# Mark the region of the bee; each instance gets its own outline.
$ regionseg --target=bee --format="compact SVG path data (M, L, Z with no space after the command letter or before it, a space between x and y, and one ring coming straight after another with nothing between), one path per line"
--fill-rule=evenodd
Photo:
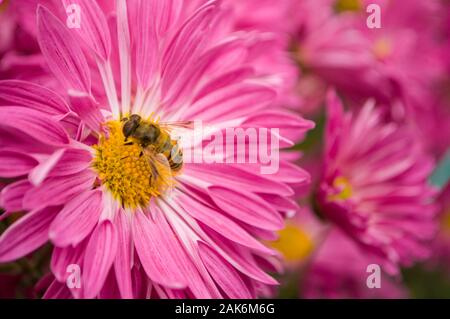
M131 145L135 142L127 142L130 137L140 145L142 149L140 156L146 155L149 159L149 163L152 171L152 178L156 178L161 174L160 169L169 169L173 172L177 172L180 171L183 165L183 153L177 141L172 139L169 133L168 125L149 122L144 120L138 114L132 114L130 117L121 119L124 123L122 129L126 145ZM189 127L190 122L181 122L179 123L174 123L174 125Z

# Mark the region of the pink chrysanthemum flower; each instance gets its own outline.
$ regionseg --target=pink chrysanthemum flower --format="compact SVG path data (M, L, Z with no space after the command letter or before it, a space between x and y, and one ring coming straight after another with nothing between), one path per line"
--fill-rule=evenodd
M44 61L38 53L39 47L33 33L27 28L31 21L35 21L34 14L29 14L31 11L25 9L29 4L28 2L13 0L5 0L0 5L0 80L15 77L21 77L17 75L26 69L26 74L22 74L22 78L29 78L33 75L37 81L36 74L43 75L43 67Z
M283 260L286 266L290 269L299 269L309 262L310 258L321 245L323 240L328 230L328 225L320 221L310 208L304 208L291 218L287 219L285 228L279 231L275 240L270 242L271 246L281 252L283 256Z
M436 237L433 242L433 254L431 259L429 263L434 267L439 267L443 268L446 272L446 273L450 278L450 267L449 269L450 261L450 184L448 184L442 191L439 197L440 208L439 211L439 218L440 224L439 231Z
M403 298L407 297L406 291L396 279L391 278L378 268L371 268L375 265L375 260L369 255L356 243L343 232L335 228L330 231L323 243L314 254L313 259L308 266L301 284L301 290L305 298ZM370 274L380 275L379 280L375 277L369 278Z
M371 44L362 32L355 28L354 17L348 14L347 10L362 10L362 4L356 1L322 0L305 0L298 3L297 9L298 13L298 28L296 36L295 50L294 54L306 76L300 78L299 89L304 100L301 108L313 111L324 102L326 87L332 86L344 92L354 98L358 98L370 96L385 101L392 94L390 84L381 72L375 68L376 60L370 49Z
M435 207L431 203L434 189L426 182L433 167L433 162L423 151L407 128L399 126L394 123L383 123L381 111L374 108L374 103L370 101L365 104L359 113L343 113L343 106L334 93L329 95L324 171L317 197L324 215L337 224L353 238L365 247L367 252L371 252L385 259L384 272L395 273L398 265L410 265L417 260L429 256L429 247L425 244L434 234L436 227L435 216Z
M294 28L293 25L296 21L293 17L292 10L296 1L290 0L249 0L245 1L235 0L227 0L223 4L227 14L228 27L234 30L242 30L254 33L258 41L255 41L253 49L255 68L268 74L267 79L277 90L277 99L276 103L284 106L297 107L299 103L299 97L296 91L296 86L299 74L296 62L291 56L289 51L291 44L291 34Z
M163 154L145 149L135 130L124 126L133 124L131 115L139 115L146 127L156 127L166 134L178 130L183 134L190 130L179 126L195 120L215 128L215 132L224 132L227 127L280 129L258 144L266 146L273 152L290 145L312 127L312 123L270 105L276 96L265 76L252 69L252 39L244 33L224 33L220 27L222 12L218 1L210 1L195 10L184 10L184 1L119 1L108 20L97 2L88 0L71 0L70 4L79 5L82 13L81 27L68 29L57 17L44 7L38 7L38 42L50 69L67 94L60 95L40 85L18 81L0 81L0 176L12 180L1 192L0 204L6 211L2 218L18 211L26 211L25 215L10 227L0 238L0 262L12 261L33 251L49 240L55 246L50 267L55 278L44 296L50 298L73 297L82 298L105 297L141 298L149 297L250 298L267 292L277 282L264 271L264 267L277 262L276 252L262 244L259 239L271 239L274 231L283 228L283 216L296 208L292 187L309 183L309 175L281 157L278 170L271 175L260 174L263 162L225 164L226 152L203 153L203 162L180 162L189 149L210 142L211 136L202 136L192 144L183 144L182 152ZM81 268L81 287L67 288L68 266L75 264ZM251 146L249 141L232 141L231 146ZM274 140L279 140L279 146L270 146ZM128 130L137 134L126 138ZM170 145L180 145L171 140Z

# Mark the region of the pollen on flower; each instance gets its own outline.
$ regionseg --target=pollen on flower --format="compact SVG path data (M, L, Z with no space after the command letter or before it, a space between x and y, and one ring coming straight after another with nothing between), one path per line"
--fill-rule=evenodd
M354 11L360 11L362 8L361 0L337 0L335 4L335 8L337 12Z
M441 224L442 222L442 228L443 228L445 232L450 234L450 209L444 213L442 219Z
M341 176L334 178L333 184L334 188L338 190L336 194L332 194L328 196L328 200L334 201L335 200L345 200L349 199L352 195L352 187L348 179L342 176Z
M4 1L0 1L0 13L5 11L7 9L9 2L9 0L2 0Z
M377 59L382 60L386 59L392 52L392 45L391 40L385 37L381 37L374 43L373 50L374 54Z
M142 147L136 143L126 143L125 138L122 132L122 123L119 121L111 121L106 124L109 133L100 136L98 144L94 146L96 154L92 165L96 172L101 183L107 187L116 200L120 202L123 207L130 208L145 207L149 204L152 197L160 196L167 188L166 180L172 178L172 176L161 176L151 179L153 172L149 158L142 151ZM160 170L159 172L167 174L171 172Z
M282 230L278 232L279 236L278 240L269 243L275 249L281 252L287 261L291 262L295 262L304 260L312 251L314 247L313 242L309 235L301 229L301 227L292 223L288 223L286 227Z

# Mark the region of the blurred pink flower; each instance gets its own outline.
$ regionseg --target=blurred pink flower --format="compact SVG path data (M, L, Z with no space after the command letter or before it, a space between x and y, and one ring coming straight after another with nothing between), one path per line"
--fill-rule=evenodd
M442 154L440 148L450 147L450 142L442 143L440 136L450 136L450 129L447 129L449 117L439 104L439 84L442 79L448 79L448 74L445 70L446 59L442 57L442 52L449 40L443 40L439 34L443 28L438 18L444 6L440 0L422 1L416 0L406 2L398 1L379 1L382 17L382 24L381 28L370 29L365 26L366 13L355 17L355 26L370 43L369 49L374 56L376 63L372 66L385 77L386 83L391 83L394 94L386 105L390 107L390 115L393 120L411 125L423 144L438 155ZM445 131L438 134L432 130L437 126L442 127Z
M158 117L164 122L200 120L223 131L227 127L280 128L280 148L291 146L314 124L271 105L276 97L275 91L252 66L253 38L245 33L224 33L220 23L223 12L218 1L209 1L188 15L180 1L117 1L116 13L107 18L96 2L88 0L70 0L80 5L83 13L83 29L69 29L45 7L38 8L38 41L49 68L64 89L62 96L42 86L22 81L0 81L0 158L0 176L17 179L1 191L0 204L8 215L17 211L28 211L26 215L10 227L0 238L0 262L21 258L49 240L55 245L50 267L55 278L46 293L45 298L75 297L79 298L108 297L139 298L151 297L172 298L211 298L215 297L248 298L267 293L277 282L264 271L263 267L278 263L277 254L257 239L272 239L274 231L283 228L283 217L296 207L291 186L309 184L309 174L281 158L279 171L272 175L260 175L261 165L186 163L178 176L166 171L163 179L175 179L175 186L169 194L163 193L164 185L149 183L149 163L139 153L138 144L126 146L121 129L121 118L130 114ZM79 264L82 270L81 289L69 290L65 284L69 264ZM215 154L223 159L226 154Z
M286 227L279 231L276 239L270 242L271 246L282 253L284 264L290 269L297 270L309 262L310 259L321 244L324 237L328 229L328 225L320 221L314 214L310 208L306 207L299 211L292 217L286 220Z
M0 299L11 299L16 298L16 290L20 283L21 276L19 275L14 274L0 273Z
M368 14L365 9L372 1L306 0L298 3L297 8L300 13L297 17L298 21L296 57L305 73L301 76L298 88L304 98L300 108L310 112L322 104L324 98L323 86L333 86L359 104L362 99L373 98L390 108L391 116L397 121L407 122L418 121L417 130L426 131L430 127L421 121L421 111L430 113L435 112L432 107L437 82L445 73L444 65L446 59L441 54L448 41L438 40L438 32L444 28L439 23L437 27L436 17L444 6L437 0L427 1L413 0L408 2L383 0L375 2L381 7L381 28L368 28L367 23ZM431 138L427 143L433 143Z
M37 5L42 4L49 8L60 18L64 21L67 17L65 10L61 5L61 0L5 0L0 9L0 79L17 79L31 81L39 84L43 84L53 89L58 90L59 84L52 80L51 73L48 69L44 58L40 52L39 46L37 40L36 15ZM115 1L107 0L98 0L99 5L106 14L112 10Z
M355 27L354 17L347 13L338 14L335 10L336 1L326 0L306 0L298 3L297 7L298 15L297 14L298 23L295 41L295 56L301 67L302 71L298 88L303 99L300 109L312 112L324 103L324 87L333 86L355 99L365 98L369 96L384 101L388 101L393 92L390 84L379 70L374 67L376 61L370 49L370 42L361 31Z
M25 22L33 18L33 16L28 14L28 11L23 9L19 4L25 6L28 4L15 0L8 0L0 5L0 80L6 78L25 78L31 75L42 74L44 62L43 58L38 54L39 48L36 40L32 33L27 28ZM19 75L23 69L27 69L27 74Z
M440 194L438 202L441 204L440 209L439 217L440 225L439 231L433 243L433 253L429 262L429 264L435 267L438 267L446 271L450 278L450 184L448 184Z
M434 236L437 225L435 218L436 209L432 202L435 191L427 182L428 178L434 167L433 161L415 141L415 136L406 128L392 122L383 124L381 109L375 109L374 101L367 102L358 113L352 112L344 113L342 104L332 91L328 98L328 119L326 131L325 161L323 175L317 196L323 214L339 226L354 239L365 247L367 251L385 259L383 270L391 274L397 273L398 265L407 266L430 255L430 248L427 242Z
M289 51L291 44L291 33L293 32L296 21L293 17L292 10L295 8L296 0L249 0L245 1L235 0L224 1L224 7L228 12L229 18L229 28L237 31L241 30L253 33L257 39L254 49L252 50L254 65L258 72L262 74L267 74L266 80L275 88L277 88L277 104L284 106L297 107L300 99L296 90L296 86L299 74L297 66Z
M313 258L307 268L301 284L302 295L307 298L406 298L407 294L404 288L394 279L389 277L383 272L380 273L380 288L369 288L367 284L367 278L374 272L369 268L370 272L367 272L368 266L375 264L379 260L372 258L363 249L344 233L336 228L331 230L323 243L314 254Z
M252 65L262 80L276 90L277 96L274 105L285 107L298 107L299 97L296 88L299 72L296 64L289 51L291 43L290 35L293 30L293 25L297 21L293 18L291 9L295 6L297 0L249 0L245 1L233 0L222 1L221 25L220 29L222 33L233 31L243 35L243 31L249 33L249 52ZM185 12L190 12L208 0L191 0L187 5Z
M270 32L289 34L294 30L296 21L292 18L294 17L296 8L297 0L249 0L245 1L235 0L228 0L224 2L225 7L230 9L232 12L235 28L241 30L258 30Z

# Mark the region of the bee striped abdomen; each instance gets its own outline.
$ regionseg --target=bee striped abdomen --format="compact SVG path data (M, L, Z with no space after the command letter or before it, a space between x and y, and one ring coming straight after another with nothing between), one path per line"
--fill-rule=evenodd
M172 148L170 153L168 157L168 159L170 166L173 171L177 171L180 170L183 164L183 154L181 150L181 149L177 143L175 143Z
M155 144L158 145L156 151L164 155L167 159L169 163L170 167L172 171L179 171L183 164L182 152L177 142L171 139L169 134L162 133Z

